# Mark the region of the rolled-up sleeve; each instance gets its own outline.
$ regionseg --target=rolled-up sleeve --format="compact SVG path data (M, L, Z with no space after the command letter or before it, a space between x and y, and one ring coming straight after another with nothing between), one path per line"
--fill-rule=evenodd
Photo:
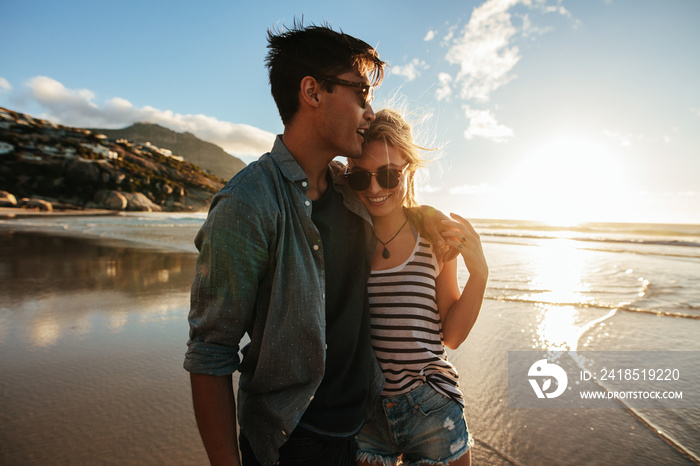
M199 255L192 287L189 320L190 332L184 367L189 372L220 376L232 374L240 365L239 346L242 337L250 326L254 314L259 283L267 267L269 241L261 221L267 214L270 223L269 214L262 212L251 204L255 197L237 185L226 188L214 198L209 214L195 240Z

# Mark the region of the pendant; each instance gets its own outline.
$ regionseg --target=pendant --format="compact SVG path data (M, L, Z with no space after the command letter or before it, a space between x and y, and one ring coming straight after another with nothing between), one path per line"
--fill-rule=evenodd
M390 257L390 253L388 249L385 246L382 254L383 258L388 259Z

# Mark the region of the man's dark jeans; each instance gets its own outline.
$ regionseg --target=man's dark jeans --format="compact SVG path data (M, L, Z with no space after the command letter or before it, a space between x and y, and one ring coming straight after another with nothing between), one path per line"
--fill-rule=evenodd
M280 457L277 465L283 466L354 466L356 462L356 455L357 447L354 436L341 438L321 436L299 427L292 434L290 438L280 449ZM261 466L254 455L247 439L241 433L239 441L243 466Z

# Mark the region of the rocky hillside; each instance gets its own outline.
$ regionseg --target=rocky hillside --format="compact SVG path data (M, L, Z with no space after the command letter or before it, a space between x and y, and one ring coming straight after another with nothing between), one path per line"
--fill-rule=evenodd
M158 147L169 150L173 153L183 156L187 161L196 165L227 181L245 166L244 162L226 152L219 146L199 139L189 132L179 133L156 124L146 123L137 123L123 129L91 129L92 133L103 134L112 139L126 139L140 145L150 143Z
M44 210L97 208L115 210L158 211L193 211L206 209L212 197L224 184L224 180L186 161L184 156L151 144L139 144L126 139L113 139L90 130L59 125L0 107L0 207L20 207Z

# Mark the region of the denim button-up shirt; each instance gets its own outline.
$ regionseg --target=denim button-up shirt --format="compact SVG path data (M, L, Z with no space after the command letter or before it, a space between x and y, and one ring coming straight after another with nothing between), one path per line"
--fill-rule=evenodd
M196 274L192 287L189 318L190 336L184 366L189 372L223 376L241 370L238 397L238 418L242 430L262 464L274 464L278 457L278 449L288 438L308 406L324 375L326 342L324 252L319 233L311 219L312 203L306 195L308 184L306 176L278 136L271 151L236 175L214 198L207 218L195 240L199 253ZM364 253L370 262L376 243L369 215L357 196L348 192L347 187L334 178L333 189L343 192L346 208L366 219L368 245ZM383 378L377 362L373 359L370 409L381 391ZM252 342L242 350L243 360L238 357L240 341L247 332ZM358 274L357 280L367 281L369 265L365 274Z

